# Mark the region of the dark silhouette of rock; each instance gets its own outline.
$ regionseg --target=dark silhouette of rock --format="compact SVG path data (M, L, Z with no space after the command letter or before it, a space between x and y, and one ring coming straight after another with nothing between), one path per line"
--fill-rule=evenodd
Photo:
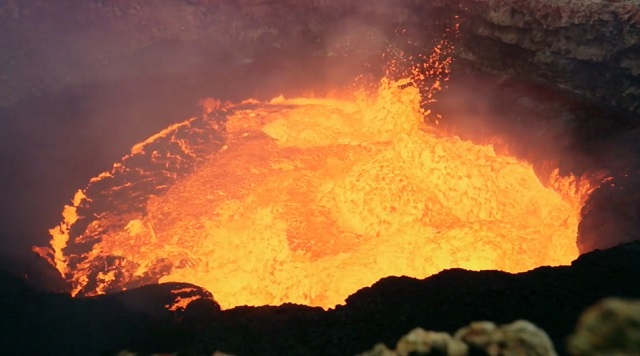
M6 274L1 276L0 305L0 343L7 354L115 354L121 350L143 353L184 351L196 355L210 354L217 350L238 355L354 355L370 349L379 342L393 346L407 331L419 326L425 329L453 333L462 325L467 325L475 320L491 320L497 324L505 324L520 319L528 320L546 332L555 345L564 345L566 337L573 331L579 316L585 308L606 297L640 298L640 285L636 282L640 271L640 243L633 243L606 250L584 254L569 266L557 267L542 267L526 273L512 274L495 271L472 272L458 269L448 270L423 280L404 277L389 277L359 291L348 298L345 305L329 310L296 305L243 307L220 311L215 303L207 300L208 293L202 290L203 299L181 311L169 312L165 306L176 298L173 290L196 287L183 284L162 284L99 297L74 299L64 294L50 294L35 290L22 280ZM562 347L558 347L559 354L563 354Z

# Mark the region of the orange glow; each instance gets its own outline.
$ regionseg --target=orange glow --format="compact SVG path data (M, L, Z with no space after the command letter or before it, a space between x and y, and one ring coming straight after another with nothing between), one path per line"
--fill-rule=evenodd
M175 281L191 283L208 289L223 309L241 305L276 305L289 302L329 308L342 303L346 297L388 275L423 278L448 268L491 269L520 273L543 265L566 265L578 256L576 241L580 210L592 187L574 177L561 177L554 172L549 188L542 184L529 163L496 154L492 146L476 144L453 137L424 122L426 113L420 105L434 100L432 95L443 87L450 60L439 61L436 55L423 70L413 73L412 79L381 79L376 92L318 98L277 98L267 103L250 102L222 105L216 100L203 100L205 122L223 136L224 146L205 154L190 174L173 176L173 184L145 200L143 212L106 211L88 220L86 226L70 236L70 228L78 219L75 208L86 199L81 190L64 213L64 223L51 231L56 268L73 284L74 294L93 295L126 288L128 282L151 274L159 282ZM175 130L190 129L195 118L170 128L135 146L122 163L90 182L94 185L132 169L126 163L144 154L159 162L160 153L149 148L157 139L166 138L185 156L196 157L197 153ZM74 252L68 246L89 241L91 236L98 236L88 251ZM436 76L425 96L412 82ZM117 256L116 269L103 270L105 257ZM209 115L225 113L224 124ZM115 190L134 182L123 181Z
M171 291L174 296L175 294L175 299L172 304L165 305L165 308L171 311L184 311L190 303L196 300L203 299L201 295L198 294L198 290L195 288L183 288L179 289L175 289Z

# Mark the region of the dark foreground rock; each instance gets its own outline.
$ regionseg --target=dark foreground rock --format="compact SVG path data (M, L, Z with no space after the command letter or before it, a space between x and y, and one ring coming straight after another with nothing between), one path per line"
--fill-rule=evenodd
M394 36L396 28L404 28L427 49L436 29L459 16L461 28L455 63L479 76L489 72L502 79L492 100L466 100L486 91L474 81L460 81L449 106L491 116L498 111L514 121L512 125L496 125L508 133L523 132L538 147L554 153L565 148L563 140L573 141L567 160L587 168L602 167L617 173L613 187L598 190L585 212L579 242L583 251L637 239L640 225L637 164L638 122L638 1L474 1L359 1L167 0L101 1L60 0L56 2L0 0L0 160L2 164L0 246L4 264L20 250L19 264L31 245L46 244L46 229L58 223L60 209L78 187L120 158L128 148L169 124L191 115L197 100L208 95L235 101L262 93L266 98L282 93L284 88L308 88L320 78L326 82L345 80L352 73L344 69L358 67L378 51L408 39ZM399 337L415 327L451 332L474 320L492 320L499 324L526 318L548 332L560 352L582 309L606 296L639 297L638 243L588 254L569 267L543 268L521 275L450 270L423 281L406 278L388 278L351 296L346 306L327 311L300 306L241 308L221 312L211 300L194 301L184 312L168 313L165 307L176 285L154 286L94 299L73 299L63 294L49 294L34 288L56 279L49 273L29 271L27 282L7 275L0 276L0 344L5 354L112 354L124 349L143 352L186 350L201 353L219 350L240 355L271 354L336 355L363 352L381 340L391 347ZM526 84L527 94L514 89L521 80L539 81L554 88L563 87L597 104L573 116L554 115L552 100L557 91L530 99L545 90ZM532 122L546 117L560 124L533 131ZM457 127L483 128L476 115ZM326 58L340 58L346 65L324 64ZM537 140L536 133L543 132L553 140ZM62 282L48 288L65 290ZM473 95L459 97L463 88ZM525 148L521 156L532 158Z
M614 298L607 298L600 303L591 307L584 312L580 319L576 332L568 339L568 351L573 355L579 356L594 355L635 355L640 353L640 300L622 300Z
M547 334L530 322L523 320L518 320L511 323L497 327L494 323L487 321L478 321L460 329L453 336L447 333L442 332L426 331L420 328L416 328L399 340L394 351L390 350L383 344L378 344L370 351L358 356L405 356L417 354L424 355L467 356L471 355L504 356L558 356Z
M72 299L66 295L37 292L23 281L5 274L1 279L0 310L3 316L0 323L0 342L5 353L19 355L114 354L121 350L149 353L181 351L196 354L210 354L216 350L238 355L352 355L366 351L380 341L392 348L400 337L416 327L452 333L460 327L476 320L491 320L498 324L507 324L519 319L527 319L547 332L559 351L563 351L566 337L571 334L582 311L605 297L640 298L640 284L636 283L640 270L640 243L633 243L602 251L598 250L582 256L567 267L544 267L525 273L514 275L496 271L472 272L457 269L445 271L423 281L401 276L385 278L349 297L344 305L328 311L317 308L293 305L274 307L242 307L221 311L213 300L204 298L192 303L184 311L168 312L165 306L176 297L173 290L189 287L184 285L164 284L96 298Z

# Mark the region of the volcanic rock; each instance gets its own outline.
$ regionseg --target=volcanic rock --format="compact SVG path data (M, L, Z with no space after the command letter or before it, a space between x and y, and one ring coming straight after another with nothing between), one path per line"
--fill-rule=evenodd
M401 338L396 346L396 350L399 355L408 355L412 353L437 353L435 352L445 353L451 356L462 356L466 354L467 346L454 339L448 333L436 332L430 332L417 328L412 331L408 334Z
M615 298L608 298L586 310L581 316L575 333L570 336L567 347L570 354L575 356L592 355L640 355L640 300L627 300Z
M583 255L567 267L544 267L528 272L514 275L496 271L471 272L462 270L448 270L423 280L404 277L389 277L359 291L348 298L346 304L330 310L294 305L255 307L241 307L220 311L215 302L204 298L190 304L184 311L170 312L165 306L176 298L174 291L194 286L171 284L152 286L93 298L71 298L67 295L45 293L34 289L18 278L2 275L0 295L0 342L7 354L113 354L126 349L136 353L183 352L204 356L218 350L238 355L354 355L380 342L391 346L409 330L419 326L427 330L441 330L450 334L476 320L492 320L499 325L520 319L528 320L546 331L555 345L563 345L566 337L573 331L579 315L587 307L606 297L640 298L640 285L636 282L640 271L638 260L640 243L636 242L603 251L596 251ZM468 341L482 340L466 333ZM516 338L511 345L518 345L523 339ZM487 323L481 330L491 330Z
M473 349L482 350L488 353L487 350L493 349L497 348L496 341L494 337L497 327L493 322L487 321L476 321L458 330L454 335L455 338L464 342L469 345Z
M454 337L467 343L471 349L480 350L484 351L488 355L494 356L503 355L522 355L553 356L557 355L553 345L547 334L532 323L525 320L519 320L509 324L503 325L498 328L490 322L476 322L457 331Z
M125 350L119 352L116 356L143 356L143 355ZM164 353L160 354L153 354L148 356L188 356L183 354L175 353L169 354ZM233 355L220 352L217 351L210 355L211 356L233 356Z
M399 340L395 350L390 350L383 344L378 344L370 351L362 354L362 356L404 356L413 354L459 356L471 355L480 353L484 355L495 356L553 356L557 355L553 345L547 334L532 323L525 320L520 320L498 327L494 323L486 321L482 322L472 322L469 326L461 328L456 332L454 337L447 333L441 332L426 331L420 328L416 328Z
M440 332L426 331L420 328L416 328L400 339L397 344L395 351L388 350L384 344L377 344L371 351L361 354L361 356L393 356L395 355L404 356L416 354L425 355L435 355L462 356L467 355L468 346L463 343L453 338L448 333Z
M532 1L513 0L501 1L482 1L460 0L456 1L438 1L430 2L436 7L450 10L459 14L462 19L460 32L463 44L459 49L459 58L467 58L475 68L536 78L577 91L591 98L639 112L638 97L640 90L638 83L640 53L638 49L640 42L640 9L637 1L571 1L567 0L555 1L542 0Z

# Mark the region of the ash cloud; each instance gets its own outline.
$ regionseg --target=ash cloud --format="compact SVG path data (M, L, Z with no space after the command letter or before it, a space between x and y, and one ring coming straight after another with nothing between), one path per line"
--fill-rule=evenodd
M0 163L3 167L0 183L0 216L0 266L34 279L43 262L30 253L31 245L48 245L48 229L60 223L63 205L68 203L75 190L83 187L91 177L108 169L135 144L172 123L183 120L198 113L197 103L200 98L212 95L236 100L250 91L249 80L239 80L243 65L247 63L245 56L231 47L222 34L210 33L211 41L197 42L196 33L206 31L203 12L183 2L167 1L141 1L124 3L116 1L62 1L56 2L0 1L0 46L4 54L0 59Z

